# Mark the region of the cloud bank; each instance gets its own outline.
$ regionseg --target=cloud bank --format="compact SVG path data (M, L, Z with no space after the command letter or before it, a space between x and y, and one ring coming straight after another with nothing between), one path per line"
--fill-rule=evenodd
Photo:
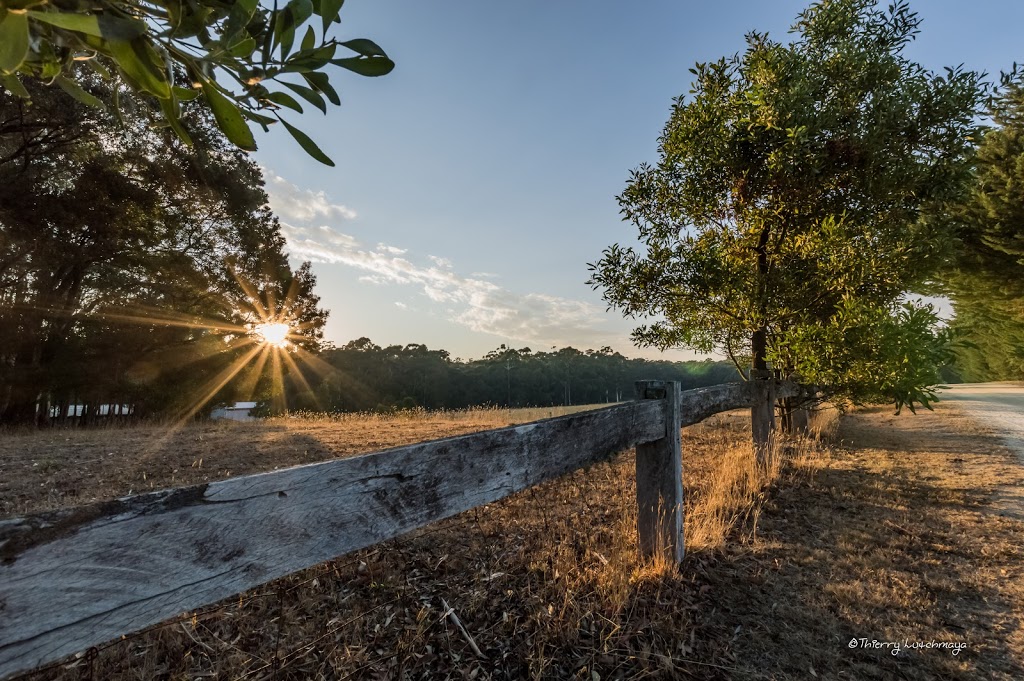
M299 226L282 221L282 229L294 257L321 263L346 265L365 273L359 280L368 285L398 284L415 287L451 321L472 330L542 347L573 344L590 347L612 343L622 339L605 328L607 321L602 308L587 302L539 293L516 293L483 278L491 274L479 273L466 276L458 274L449 259L429 254L421 258L409 255L407 250L381 243L371 247L360 243L357 239L330 226Z
M357 213L346 205L332 202L325 193L303 189L263 167L269 204L281 222L281 229L293 257L318 263L341 265L353 268L361 273L359 281L367 286L400 285L416 289L426 300L428 308L452 322L470 330L532 345L539 349L551 346L597 347L622 343L622 334L611 329L603 308L591 303L542 293L518 293L493 283L498 275L487 272L458 273L451 259L435 254L410 254L406 249L386 243L364 244L341 229L342 225L357 218ZM403 311L410 308L406 303L394 302L395 307Z
M282 222L294 222L303 223L323 220L331 222L356 219L356 212L344 205L331 203L324 192L316 192L302 189L263 167L266 190L275 213Z

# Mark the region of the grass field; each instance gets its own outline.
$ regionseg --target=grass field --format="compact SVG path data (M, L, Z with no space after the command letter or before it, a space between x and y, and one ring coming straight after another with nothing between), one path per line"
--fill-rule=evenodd
M537 420L604 406L537 408L508 410L485 408L445 412L410 411L384 414L309 415L242 422L227 420L191 423L179 429L161 425L119 426L84 429L21 430L0 434L0 516L18 515L137 493L209 481L373 451L401 445Z
M26 677L45 679L439 679L830 678L839 679L1024 678L1024 601L1021 553L1024 522L998 514L993 497L1016 471L994 437L940 404L938 413L894 418L881 409L848 414L837 431L833 413L818 417L824 440L782 441L769 467L757 468L750 459L744 415L726 414L683 432L688 553L681 570L637 560L632 461L629 454L365 551L331 561L106 647L94 661L84 658ZM18 513L157 487L216 478L552 416L484 411L452 414L269 421L263 424L201 424L169 437L158 429L50 432L5 436L0 447L5 513ZM955 656L947 649L849 648L854 638L965 645Z

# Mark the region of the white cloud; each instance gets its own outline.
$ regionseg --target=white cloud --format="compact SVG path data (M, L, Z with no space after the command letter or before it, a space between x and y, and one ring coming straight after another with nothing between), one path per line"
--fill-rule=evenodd
M314 262L343 265L360 271L359 282L369 286L396 285L415 286L433 305L433 309L453 322L474 331L498 336L505 340L530 343L541 349L555 344L594 347L622 343L622 333L613 331L603 308L587 302L538 293L516 293L487 280L499 277L495 273L475 272L467 276L457 273L454 263L448 258L432 254L416 257L403 248L384 243L372 247L337 229L339 222L356 219L356 212L346 206L332 203L324 192L304 190L264 168L270 205L281 221L281 228L293 257ZM408 310L408 304L395 302L397 309Z
M266 187L269 198L269 203L274 212L282 221L299 222L309 222L321 220L331 221L354 220L357 216L356 212L344 205L331 203L324 192L317 192L302 189L264 168Z
M474 331L496 335L507 339L535 344L539 347L570 344L590 347L621 343L622 337L608 328L608 319L602 308L587 302L538 293L515 293L484 279L484 274L465 276L458 274L449 259L429 254L425 259L431 264L413 262L406 250L383 244L372 248L362 245L353 237L327 226L303 227L282 222L282 231L287 238L292 256L317 262L345 265L364 272L359 281L372 285L395 284L416 286L429 300L444 306L443 310L450 320Z

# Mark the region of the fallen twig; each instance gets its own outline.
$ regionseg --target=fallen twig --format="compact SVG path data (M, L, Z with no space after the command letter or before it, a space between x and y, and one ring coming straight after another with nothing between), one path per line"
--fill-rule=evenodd
M445 616L453 622L460 632L475 654L482 659L487 659L487 657L480 649L472 637L463 625L454 611L449 605L443 597L441 600L445 612Z

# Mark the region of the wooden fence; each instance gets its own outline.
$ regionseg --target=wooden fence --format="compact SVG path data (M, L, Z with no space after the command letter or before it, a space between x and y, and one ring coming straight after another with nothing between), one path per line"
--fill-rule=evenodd
M33 668L346 553L389 540L420 527L485 504L636 447L640 548L645 555L664 550L677 561L683 557L680 429L716 413L753 405L756 387L750 384L732 384L681 392L677 382L644 381L637 384L637 400L592 411L330 461L0 521L0 678ZM779 398L795 393L793 385L778 387Z

